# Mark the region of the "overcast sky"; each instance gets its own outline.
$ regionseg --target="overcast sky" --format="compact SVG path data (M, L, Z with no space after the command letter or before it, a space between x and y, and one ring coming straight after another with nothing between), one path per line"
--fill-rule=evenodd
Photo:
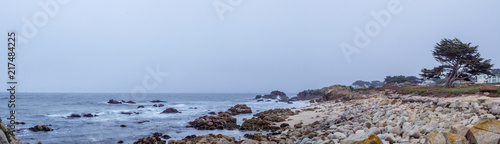
M349 85L356 80L381 80L388 75L418 75L422 67L431 68L438 65L430 53L434 45L442 39L455 37L478 46L483 57L491 60L498 68L500 64L500 1L438 0L392 0L358 0L354 1L338 0L305 1L301 0L169 0L162 1L102 0L72 1L38 0L2 1L0 8L0 31L4 33L2 47L7 48L7 33L13 30L18 32L17 71L18 91L29 92L130 92L144 90L148 92L181 92L198 93L237 92L241 93L252 92L265 93L275 90L294 92L337 84ZM7 50L3 50L0 63L4 63L3 71L7 71ZM4 88L7 75L1 77ZM161 73L152 75L158 69Z

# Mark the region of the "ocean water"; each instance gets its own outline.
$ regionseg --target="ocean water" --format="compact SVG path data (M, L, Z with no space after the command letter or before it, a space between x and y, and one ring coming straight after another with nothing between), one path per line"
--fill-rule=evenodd
M42 141L44 144L61 143L116 143L121 140L127 143L131 143L143 137L149 136L156 131L171 136L171 139L181 139L189 135L203 135L211 133L232 136L238 139L242 139L245 133L254 133L250 131L228 130L198 130L191 128L186 128L189 122L212 111L216 112L225 111L236 104L245 104L252 109L253 114L244 114L235 116L238 124L241 124L243 118L251 118L254 113L274 108L282 108L301 107L309 104L306 102L295 102L291 104L279 102L258 102L254 99L256 94L155 94L147 94L147 96L131 96L130 94L108 93L21 93L16 96L16 121L27 123L24 125L16 125L16 135L26 142L33 143L38 140ZM7 93L2 93L0 99L0 113L3 122L8 122L9 111L7 104L9 99ZM27 128L37 125L49 125L54 131L46 132L32 132ZM133 101L137 104L107 104L109 99ZM84 113L98 114L97 117L66 118L72 114L82 114ZM176 114L161 114L162 111L170 107L175 108L181 112ZM159 100L168 101L162 103L166 107L153 107L154 104L161 104L159 103L151 103L150 100ZM119 112L136 112L140 114L123 115ZM145 108L138 109L139 104L145 106ZM139 121L150 120L139 125ZM120 125L126 125L126 127L120 127Z

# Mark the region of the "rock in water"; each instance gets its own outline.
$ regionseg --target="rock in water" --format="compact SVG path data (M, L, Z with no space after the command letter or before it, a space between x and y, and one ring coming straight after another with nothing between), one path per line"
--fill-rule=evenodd
M165 102L167 101L157 100L153 100L149 102L156 103L158 103Z
M67 117L69 118L80 118L81 116L77 114L71 114L71 115Z
M236 123L237 119L233 117L227 113L220 113L216 116L203 116L198 118L191 122L189 122L190 125L186 127L191 127L195 128L199 130L206 130L225 129L232 130L238 127Z
M123 103L118 101L111 99L107 102L110 104L121 104Z
M484 121L483 121L475 125L468 131L467 132L466 137L469 142L473 144L492 144L499 143L500 141L500 121L495 119L489 119Z
M161 113L179 113L179 111L177 109L173 108L168 108Z
M236 105L228 109L226 112L229 113L229 114L234 116L235 115L248 113L252 113L252 112L251 108L247 106L244 104L241 105L239 104Z
M37 125L28 129L34 132L43 131L48 132L46 131L50 131L53 129L51 129L46 125L41 125L43 126Z

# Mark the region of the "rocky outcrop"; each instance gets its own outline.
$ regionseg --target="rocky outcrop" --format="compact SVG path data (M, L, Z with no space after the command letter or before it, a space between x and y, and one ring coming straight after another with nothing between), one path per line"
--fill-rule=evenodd
M1 128L0 135L0 143L3 144L20 144L24 143L11 131L11 129L6 127L6 126L0 118L0 130ZM34 144L42 143L38 141Z
M277 126L272 126L270 121L268 121L257 118L254 117L254 118L249 119L244 121L243 123L239 128L239 130L243 130L258 131L266 131L268 130L275 131L281 128Z
M199 130L206 130L225 129L232 130L238 128L238 126L236 123L237 120L229 114L227 113L220 113L216 116L203 116L198 118L193 121L189 122L189 126L186 127L192 127Z
M353 99L351 96L351 91L349 87L342 86L336 85L338 86L333 86L328 88L325 92L325 93L322 98L323 101L340 100L349 100Z
M279 97L280 101L285 101L287 102L289 99L285 93L280 91L273 91L269 94L263 95L258 95L254 98L257 99L263 98L268 99L278 99Z
M253 116L255 116L260 119L272 122L280 122L284 121L290 116L295 115L295 113L289 109L281 109L277 108L279 109L273 109L261 112L258 113Z
M307 90L303 91L296 95L299 100L307 100L316 99L320 98L325 101L334 100L339 98L343 98L345 96L349 96L349 95L351 92L349 87L338 85L334 85L332 86L326 87L319 89L311 90Z
M187 136L181 140L172 140L168 141L168 144L193 144L197 143L202 144L233 144L238 143L240 142L236 141L234 137L231 137L219 134L217 135L211 134L207 134L209 135L197 136L195 135Z
M297 99L300 100L308 100L312 99L321 98L324 94L324 92L322 90L318 89L316 90L305 90L297 94Z
M238 104L228 109L226 112L233 116L235 115L242 114L252 113L252 112L251 108L247 106L244 104Z
M41 125L43 126L37 125L28 129L34 132L42 131L49 132L47 131L52 131L52 129L51 129L46 125Z
M173 108L168 108L161 113L168 113L166 114L173 113L180 113L177 109Z
M113 104L122 104L122 102L117 101L113 99L111 99L106 103Z
M495 119L490 119L483 121L475 125L468 131L467 132L466 137L469 142L474 144L499 143L500 143L500 121Z
M166 139L170 139L171 137L167 135L163 135L162 133L156 132L158 133L153 133L153 135L149 137L142 138L138 140L135 142L133 143L136 144L166 144L166 140L165 142ZM165 140L162 140L162 138L165 139Z

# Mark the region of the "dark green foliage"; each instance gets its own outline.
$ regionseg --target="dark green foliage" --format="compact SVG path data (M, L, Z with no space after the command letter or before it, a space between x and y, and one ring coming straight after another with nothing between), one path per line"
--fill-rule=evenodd
M385 84L382 82L377 80L369 82L370 81L366 81L358 80L356 81L351 85L357 87L361 87L374 88L383 86Z
M485 74L492 75L494 74L490 71L493 64L490 64L491 60L490 59L486 60L482 58L478 51L478 46L471 46L471 43L462 43L458 38L452 39L446 39L446 38L440 41L442 42L436 44L435 48L432 52L434 58L442 65L432 68L434 69L427 69L425 68L421 70L422 74L419 74L425 79L429 79L434 78L438 79L443 77L447 79L445 86L448 87L452 87L454 82L458 80L464 80L469 81L471 77L482 73Z
M386 78L384 80L385 83L387 84L395 82L398 83L410 82L411 83L420 83L421 81L420 79L415 76L406 76L400 75L398 76L386 76Z

